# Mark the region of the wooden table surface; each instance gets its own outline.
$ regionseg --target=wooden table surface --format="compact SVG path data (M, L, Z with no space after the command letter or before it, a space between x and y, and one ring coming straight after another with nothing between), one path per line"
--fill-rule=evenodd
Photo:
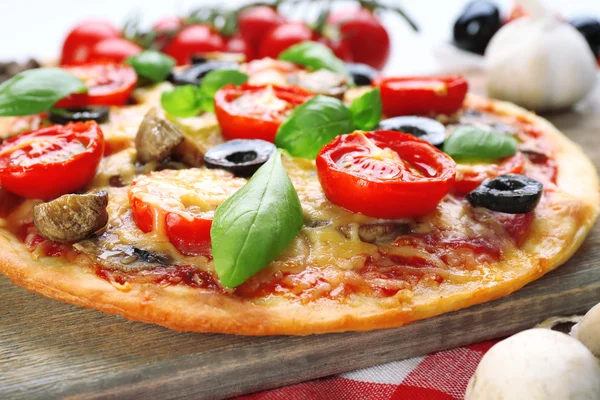
M409 325L401 328L363 333L346 333L301 337L275 337L253 338L229 335L180 333L157 326L134 322L50 300L15 287L4 277L0 277L0 398L161 398L220 398L257 391L455 347L487 339L505 336L530 327L548 317L583 312L600 300L600 227L596 226L576 255L562 267L510 296L491 302ZM547 116L564 132L580 145L598 166L600 161L600 88L596 87L594 95L571 112ZM472 82L478 92L482 81L478 78Z

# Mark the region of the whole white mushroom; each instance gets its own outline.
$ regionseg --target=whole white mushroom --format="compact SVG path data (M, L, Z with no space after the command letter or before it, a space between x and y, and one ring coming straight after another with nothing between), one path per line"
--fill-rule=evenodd
M485 354L470 381L465 396L465 400L600 400L600 364L589 350L577 340L568 335L547 329L531 329L517 334L495 345Z
M504 26L494 35L487 48L485 55L488 94L492 97L513 102L530 109L541 111L562 109L570 106L585 97L594 86L596 79L596 62L584 37L568 23L560 20L551 12L545 9L538 0L517 0L532 16L521 18Z
M582 320L572 328L571 335L584 344L596 357L600 358L600 303L599 303L586 313Z

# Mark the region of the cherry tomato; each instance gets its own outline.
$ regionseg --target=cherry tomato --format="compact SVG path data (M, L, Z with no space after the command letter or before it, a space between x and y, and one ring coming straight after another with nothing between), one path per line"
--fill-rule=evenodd
M85 82L88 89L87 93L79 94L73 94L66 98L59 101L55 106L61 108L68 108L94 105L117 106L126 104L127 100L134 89L137 82L137 76L133 68L127 65L106 63L93 63L70 67L63 68Z
M181 17L173 16L168 16L160 19L152 25L153 32L162 33L173 31L175 31L183 26L183 20Z
M190 63L192 55L205 53L209 52L224 51L226 47L223 37L208 25L195 24L186 27L179 31L175 37L171 40L162 51L175 59L179 65L185 65Z
M353 56L348 41L342 40L334 40L322 37L317 41L324 44L330 48L338 58L346 62L353 62Z
M252 49L253 54L257 53L262 40L266 34L274 28L284 23L285 19L273 8L268 6L257 6L244 9L238 16L238 24L240 33L247 43Z
M451 190L455 175L455 163L450 157L430 144L411 135L394 131L375 131L371 132L357 132L336 137L333 141L323 147L316 158L317 173L326 196L331 202L354 212L377 218L394 219L419 217L433 211L446 194Z
M239 86L228 85L218 91L214 97L215 107L215 112L223 134L228 139L260 139L273 142L278 129L281 124L294 108L310 99L313 95L298 87L291 86L285 87L266 85L253 85L246 84Z
M153 46L157 49L163 49L168 43L173 35L184 25L184 21L182 18L175 16L168 16L158 20L157 22L153 24L152 29L157 36L153 39Z
M240 53L244 54L246 62L253 60L255 58L254 53L253 47L239 34L235 34L227 40L226 47L226 52L236 53Z
M331 13L328 18L328 23L337 27L350 50L354 62L366 64L378 69L382 69L385 65L389 57L390 51L390 39L386 30L373 13L363 8L356 9L345 9Z
M505 158L494 164L478 164L472 165L458 164L456 169L457 171L455 184L453 192L459 195L466 195L478 187L484 180L496 178L501 175L510 174L517 174L521 172L524 166L525 158L521 152L517 152L515 155Z
M154 232L160 235L164 234L177 250L186 255L210 255L210 231L215 208L244 185L246 181L222 170L196 169L187 170L166 170L139 177L132 184L128 194L133 219L139 229L146 233Z
M88 62L108 62L121 63L131 56L141 53L144 50L140 46L130 41L123 38L108 38L110 39L105 39L97 43L92 47Z
M69 65L87 62L92 48L95 44L102 40L109 38L118 38L121 36L119 31L111 23L104 21L98 21L93 20L83 22L72 29L67 36L63 44L60 65Z
M50 200L64 194L74 192L80 189L92 180L102 157L104 145L104 138L100 127L94 122L80 122L63 125L55 125L34 131L23 133L4 142L0 147L0 185L9 191L24 197L46 200Z
M467 81L459 75L440 77L400 77L378 78L374 81L374 85L380 87L384 115L390 117L408 115L453 114L461 108L468 89Z
M277 58L281 52L282 52L293 45L306 41L315 39L316 35L309 27L302 23L296 22L290 22L278 26L274 28L265 35L260 45L259 52L259 57L262 58L268 57Z

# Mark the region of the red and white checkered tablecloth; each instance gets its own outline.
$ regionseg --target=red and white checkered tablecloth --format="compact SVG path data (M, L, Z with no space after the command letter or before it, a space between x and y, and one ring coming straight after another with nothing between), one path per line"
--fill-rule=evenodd
M357 399L380 400L462 400L468 383L482 357L497 341L488 341L464 347L380 365L373 367L280 388L239 397L235 400L352 400Z

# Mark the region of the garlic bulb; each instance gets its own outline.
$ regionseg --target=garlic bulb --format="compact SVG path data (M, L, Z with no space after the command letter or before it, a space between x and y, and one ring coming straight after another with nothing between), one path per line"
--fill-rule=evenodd
M582 320L572 328L570 334L586 345L591 352L597 357L600 358L600 303L599 303L586 313Z
M523 17L502 27L494 36L489 44L485 54L488 94L493 97L514 102L527 108L542 111L562 109L571 106L583 98L593 88L596 78L596 62L584 37L574 28L566 22L560 21L537 1L531 0L519 2L531 13L531 17Z
M465 400L595 400L600 399L600 364L588 349L577 340L565 334L547 329L531 329L517 334L496 344L485 354L470 381L465 396Z

